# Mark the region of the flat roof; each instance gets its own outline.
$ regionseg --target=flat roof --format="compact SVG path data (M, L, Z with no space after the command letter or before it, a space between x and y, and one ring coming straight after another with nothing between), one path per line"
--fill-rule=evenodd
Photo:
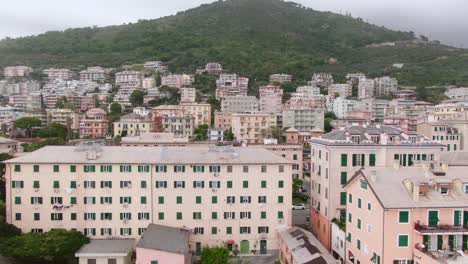
M75 257L119 257L117 256L123 257L128 255L132 251L135 240L133 239L95 239L84 245L75 253Z
M46 146L40 149L22 156L5 161L5 163L54 164L273 164L293 164L293 163L263 148L250 147L214 146L199 145L195 146L159 146L155 147L113 146L98 146L94 148L81 148L78 146ZM89 159L87 153L96 153L96 159Z
M446 164L450 166L468 166L468 151L454 151L452 152L442 152L440 155L441 162L442 164Z
M189 245L190 231L185 229L166 226L154 224L150 224L145 231L138 244L137 243L137 248L142 248L151 249L170 252L180 254L185 254L189 253Z

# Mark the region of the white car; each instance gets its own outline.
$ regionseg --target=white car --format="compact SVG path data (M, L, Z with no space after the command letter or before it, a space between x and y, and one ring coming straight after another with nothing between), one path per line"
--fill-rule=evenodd
M305 210L305 205L301 203L299 204L297 204L292 206L292 210Z

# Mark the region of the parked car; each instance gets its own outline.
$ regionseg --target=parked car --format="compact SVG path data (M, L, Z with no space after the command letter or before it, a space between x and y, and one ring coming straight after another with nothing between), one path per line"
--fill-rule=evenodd
M305 205L302 203L300 203L292 206L292 210L305 210Z

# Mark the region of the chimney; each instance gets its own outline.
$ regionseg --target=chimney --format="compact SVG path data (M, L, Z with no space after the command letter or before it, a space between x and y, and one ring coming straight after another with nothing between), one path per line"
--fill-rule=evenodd
M418 202L419 200L419 185L417 185L413 184L413 188L412 195L413 201Z

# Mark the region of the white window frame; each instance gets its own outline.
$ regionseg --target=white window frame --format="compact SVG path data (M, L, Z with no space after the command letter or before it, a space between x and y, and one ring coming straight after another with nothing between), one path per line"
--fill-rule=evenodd
M103 169L103 171L104 173L111 172L112 168L112 165L102 165Z
M122 232L121 232L123 236L130 236L130 232L131 228L121 228Z
M51 218L52 221L62 221L63 219L63 214L61 213L52 213Z
M95 199L95 197L84 197L84 204L87 204L85 205L89 204L93 204L93 199Z
M184 181L175 181L175 187L173 187L177 189L180 188L184 188Z
M126 173L131 172L131 165L122 165L122 173Z
M87 189L95 189L95 181L84 181L84 188Z
M127 180L125 181L121 181L121 188L128 189L130 189L132 186L132 182Z
M184 165L174 165L174 172L177 173L182 173L183 171Z
M131 220L131 212L123 212L122 215L123 215L122 219L125 221L126 219L127 221Z
M267 234L267 231L266 233L268 226L260 226L258 227L260 232L258 233L263 234Z
M96 218L95 213L91 213L87 212L88 213L84 213L84 220L87 221L91 221L95 220L93 218L93 214L95 219Z
M61 197L51 197L52 199L52 204L60 204L59 201ZM62 201L63 203L63 200Z
M211 188L216 188L216 189L220 188L221 184L220 181L210 181L211 183Z
M196 189L200 189L203 188L204 183L202 182L204 181L195 181L195 187Z
M39 201L40 200L38 199L42 197L30 197L32 198L32 204L35 205L40 205Z
M410 224L411 222L411 211L409 210L398 210L398 224L405 225ZM399 218L400 212L401 212L408 212L408 222L406 223L402 222L401 223Z
M96 229L94 228L85 228L84 230L84 234L87 236L95 236L96 234Z
M112 228L101 228L102 232L103 235L106 236L111 236L112 234Z
M397 240L396 238L397 246L396 244L397 248L409 248L411 244L410 240L411 238L412 237L408 234L397 234ZM408 238L408 246L400 246L399 244L399 240L400 236L407 236Z
M226 199L226 203L229 204L234 204L235 202L235 196L227 196Z
M240 219L250 219L251 217L251 212L240 212Z
M248 204L249 202L249 197L250 197L250 201L251 200L251 196L246 196L240 196L240 203L243 204Z
M122 200L122 204L130 204L131 197L129 196L124 196Z
M204 165L194 165L194 171L195 173L199 173L203 172L204 168Z
M17 189L21 189L21 182L23 181L12 181L12 188Z
M111 197L110 196L107 196L103 197L103 204L107 205L110 204L111 204Z
M195 227L194 230L194 235L200 235L204 234L204 228L202 227Z

